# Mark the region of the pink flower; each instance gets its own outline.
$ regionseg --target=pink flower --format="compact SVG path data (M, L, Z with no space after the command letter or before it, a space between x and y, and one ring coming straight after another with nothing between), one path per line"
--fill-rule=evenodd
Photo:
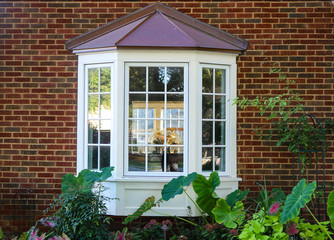
M205 231L211 232L213 229L213 225L209 224L207 224L203 227L207 230Z
M238 230L236 229L231 229L230 231L230 235L234 236L238 236Z
M158 223L157 220L153 219L151 219L149 223L151 225L156 225Z
M172 227L173 224L172 223L170 220L164 220L163 222L162 220L162 225L166 225Z
M281 202L280 204L280 202L276 202L273 204L272 205L269 210L269 215L273 215L277 213L280 207Z
M297 228L297 224L293 222L290 221L287 225L286 228L287 235L288 233L291 237L292 236L298 233L299 231Z

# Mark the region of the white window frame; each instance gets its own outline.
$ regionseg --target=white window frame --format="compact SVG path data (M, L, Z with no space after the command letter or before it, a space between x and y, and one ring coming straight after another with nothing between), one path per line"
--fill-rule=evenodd
M157 176L170 177L183 175L187 174L189 161L188 154L189 148L188 133L188 129L189 113L188 115L189 107L188 101L189 83L189 64L186 62L143 62L135 62L126 62L124 66L124 73L125 77L124 82L125 86L124 103L124 159L124 167L123 171L125 176L142 176L151 177ZM146 171L142 172L130 171L128 170L129 166L128 151L129 119L128 115L129 109L129 67L184 67L184 93L183 91L184 98L184 140L183 147L184 145L183 158L183 172L150 172ZM144 94L148 93L147 88ZM162 118L162 120L166 120L166 118ZM169 93L164 91L163 93ZM149 146L147 143L145 146Z
M203 82L202 69L204 68L221 69L225 69L225 94L219 94L219 96L225 96L225 145L218 145L225 147L225 171L219 171L217 170L220 176L230 176L231 172L231 159L233 148L229 146L233 145L232 144L231 139L231 129L235 129L231 127L231 114L232 114L230 105L232 104L230 100L232 95L231 88L231 84L230 67L229 65L225 65L206 63L199 63L199 85L200 93L199 102L200 114L199 133L200 137L199 142L199 172L206 176L207 176L213 171L216 171L214 167L212 171L202 171L202 147L207 145L202 145L202 124L203 120L202 115L202 98L203 94L202 89ZM212 94L213 98L216 96L214 89ZM213 150L213 157L212 161L214 162L215 153ZM213 125L213 136L214 134L215 128ZM218 146L213 143L212 147ZM215 122L214 115L212 121ZM213 108L216 106L213 104ZM215 86L215 84L212 85Z

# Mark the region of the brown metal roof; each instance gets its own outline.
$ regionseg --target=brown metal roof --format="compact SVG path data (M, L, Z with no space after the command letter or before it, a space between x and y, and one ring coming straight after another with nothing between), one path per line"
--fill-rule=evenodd
M232 51L243 51L247 49L249 43L245 40L207 24L189 16L164 5L160 3L154 3L146 7L123 17L115 20L70 40L65 43L68 50L77 50L94 49L114 47L116 48L135 47L184 48L198 49L199 48Z

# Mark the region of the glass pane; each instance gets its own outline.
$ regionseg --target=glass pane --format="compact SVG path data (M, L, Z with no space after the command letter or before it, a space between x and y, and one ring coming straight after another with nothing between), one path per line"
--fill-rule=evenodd
M94 92L98 92L99 90L99 69L97 68L91 68L89 69L88 70L88 92L90 93Z
M147 118L154 118L154 109L150 108L149 108L147 112L148 116L147 114Z
M213 143L213 122L211 121L203 121L202 124L202 145L212 145Z
M209 95L203 95L202 98L202 119L212 119L213 117L213 96Z
M99 124L98 126L98 121L88 121L88 143L93 143L97 144L98 142L98 130Z
M213 153L213 148L209 147L205 147L203 148L202 149L202 171L212 171L213 169L212 159Z
M226 93L226 89L225 76L225 70L223 69L215 69L215 92L218 93Z
M88 168L91 169L97 169L98 167L98 147L96 146L88 146Z
M110 92L111 90L111 69L110 67L106 67L104 68L100 68L100 75L101 75L100 79L101 83L100 92Z
M202 71L202 92L205 93L212 93L213 91L213 69L211 68L203 68Z
M101 146L100 149L100 169L104 168L105 167L110 167L110 147L108 146Z
M220 171L225 171L225 148L215 148L215 170Z
M145 120L129 120L129 144L145 144Z
M225 145L225 122L215 122L215 145Z
M184 127L183 125L184 121L178 121L172 120L168 121L167 119L166 124L171 126L167 127L167 135L166 133L167 141L166 139L168 145L181 145L184 143L183 138L183 133Z
M98 112L99 96L97 95L89 95L88 98L88 117L89 119L94 118L98 118L98 114L99 110Z
M183 94L168 94L167 97L167 114L166 118L172 118L181 119L183 118L184 100L183 101L184 97ZM183 111L180 111L181 110Z
M163 147L148 147L148 171L155 172L162 172L164 168L164 156Z
M164 94L148 94L148 108L150 109L154 109L156 113L155 117L158 118L161 116L161 113L164 108Z
M149 74L148 80L149 82L149 87L148 85L149 91L160 92L164 92L165 90L165 80L164 82L165 76L165 68L163 67L150 67L148 68Z
M167 147L167 152L166 156L167 158L166 171L169 172L182 172L183 170L183 148L181 147Z
M184 90L184 68L182 67L168 67L167 70L167 91L170 92L183 92Z
M159 145L164 144L164 138L165 140L164 131L163 121L161 120L148 120L148 144L152 144Z
M225 100L225 96L215 96L215 119L225 119L225 113L226 111L225 106L226 108Z
M137 112L138 113L134 113L138 110L135 109L145 109L146 107L146 95L144 94L129 94L129 118L145 118L145 111L141 111L141 114ZM142 114L143 112L144 114Z
M130 67L129 74L129 91L146 91L146 67Z
M128 154L129 164L129 171L145 171L145 147L142 147L132 146L128 148L129 150Z
M109 120L101 120L100 123L100 143L103 144L108 144L110 143L111 131L111 121Z
M103 118L111 118L111 103L110 94L102 94L104 95L100 95L100 109L101 107L100 113L100 117Z

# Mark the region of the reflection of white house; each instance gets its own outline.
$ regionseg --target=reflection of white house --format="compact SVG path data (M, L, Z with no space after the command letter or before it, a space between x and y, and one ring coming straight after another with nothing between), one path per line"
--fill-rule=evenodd
M99 169L107 163L115 167L115 171L107 183L109 189L106 193L110 197L114 197L121 200L111 202L109 208L110 214L121 215L131 214L149 196L154 195L159 199L162 186L174 177L187 174L195 171L208 176L212 170L217 170L221 177L222 184L218 191L222 196L238 188L238 179L236 173L236 109L228 100L236 98L236 57L249 46L246 41L176 11L159 3L156 3L116 20L71 40L66 43L67 47L78 55L78 134L77 171L87 168ZM101 69L110 68L110 94L111 109L106 112L102 107L98 116L88 116L88 99L90 95L106 94L102 90L90 91L90 76L87 70L91 68ZM192 207L193 215L199 214L185 196L181 195L161 206L159 211L182 216L188 215L188 206ZM178 68L182 74L169 81L175 83L178 88L171 88L168 81L159 79L160 89L154 87L156 76L149 71L155 67L166 69ZM89 121L111 121L100 124L98 138L90 140ZM111 129L109 142L101 138L101 132ZM153 100L155 95L160 95L162 100ZM135 77L131 76L130 69L135 69ZM103 76L99 74L98 78L101 86ZM168 101L178 96L182 100ZM136 79L140 79L140 83L132 84ZM160 73L159 78L167 78Z

